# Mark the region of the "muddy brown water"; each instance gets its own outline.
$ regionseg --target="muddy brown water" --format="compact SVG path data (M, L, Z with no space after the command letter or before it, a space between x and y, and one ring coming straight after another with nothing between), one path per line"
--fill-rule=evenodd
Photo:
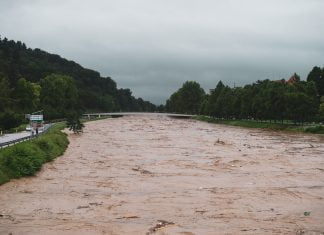
M320 136L248 129L212 124L191 120L172 119L162 116L130 116L121 118L101 120L87 123L83 134L79 136L69 134L70 144L65 154L45 166L36 176L12 181L0 187L0 234L174 234L320 234L324 232L324 139Z

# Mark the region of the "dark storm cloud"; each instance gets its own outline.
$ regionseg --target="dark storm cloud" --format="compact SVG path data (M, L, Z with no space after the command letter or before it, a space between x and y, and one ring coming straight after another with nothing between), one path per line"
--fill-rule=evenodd
M74 60L86 67L98 70L104 76L110 76L118 82L119 87L129 87L136 95L160 104L186 80L196 80L206 89L214 87L220 79L229 85L241 85L265 78L276 79L289 77L293 72L297 72L304 78L314 65L323 66L324 56L324 29L322 25L324 21L324 1L318 0L248 0L244 1L236 0L221 1L213 0L155 0L88 1L74 0L23 0L12 1L1 0L0 5L0 23L1 35L26 42L30 47L38 47Z

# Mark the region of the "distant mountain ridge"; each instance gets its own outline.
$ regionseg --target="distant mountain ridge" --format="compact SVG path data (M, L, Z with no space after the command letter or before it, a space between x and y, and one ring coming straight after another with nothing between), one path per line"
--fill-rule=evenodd
M23 42L5 39L0 39L0 76L4 77L8 80L10 88L14 90L20 78L24 78L28 81L39 84L40 80L51 74L59 74L69 76L73 78L78 89L80 108L85 111L99 111L103 112L120 111L156 111L155 105L140 98L134 98L130 89L118 89L115 81L109 77L101 77L100 73L90 69L84 68L76 62L67 60L58 55L49 53L38 48L34 49L28 48Z

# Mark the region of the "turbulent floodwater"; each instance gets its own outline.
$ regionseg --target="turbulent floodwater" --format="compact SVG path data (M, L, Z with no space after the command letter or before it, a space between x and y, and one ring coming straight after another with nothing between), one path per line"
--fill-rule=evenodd
M0 187L0 234L168 234L305 234L319 234L324 231L324 139L316 135L291 134L217 125L191 120L173 119L161 116L133 116L86 123L85 132L80 137L69 133L70 145L65 154L45 166L37 176L13 181Z

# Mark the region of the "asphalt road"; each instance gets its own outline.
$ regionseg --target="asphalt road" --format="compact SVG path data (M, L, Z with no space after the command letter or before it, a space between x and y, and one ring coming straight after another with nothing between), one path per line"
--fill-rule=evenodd
M0 143L3 143L11 141L25 137L29 136L31 135L31 131L24 131L20 132L7 134L0 136ZM48 129L47 128L49 124L46 124L44 129ZM40 134L43 131L39 131Z

